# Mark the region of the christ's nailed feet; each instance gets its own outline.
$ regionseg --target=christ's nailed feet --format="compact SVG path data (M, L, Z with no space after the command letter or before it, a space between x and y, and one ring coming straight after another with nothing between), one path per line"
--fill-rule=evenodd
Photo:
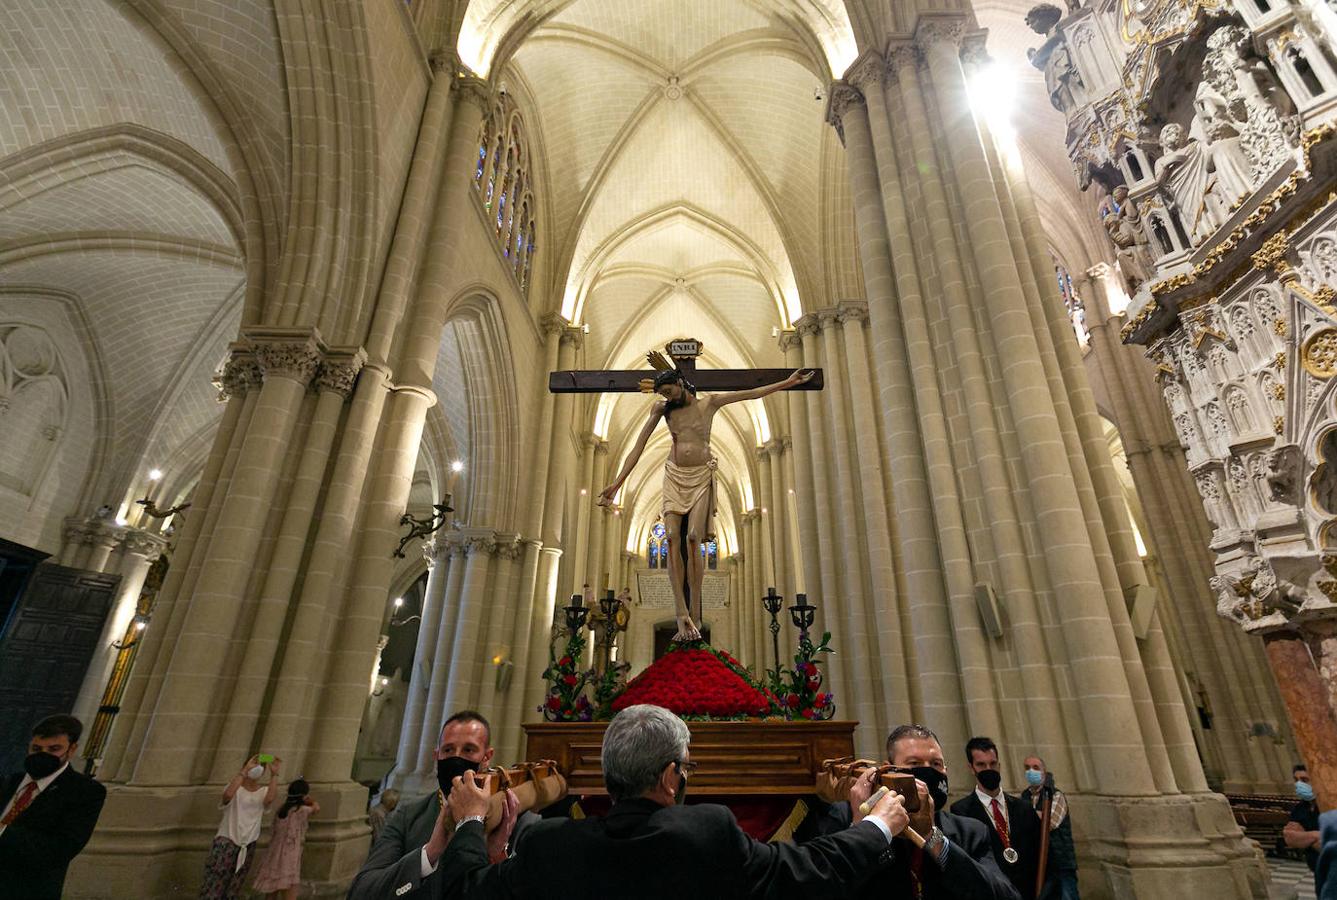
M678 628L673 641L681 643L693 642L701 639L701 633L693 622L690 616L677 616L677 622Z

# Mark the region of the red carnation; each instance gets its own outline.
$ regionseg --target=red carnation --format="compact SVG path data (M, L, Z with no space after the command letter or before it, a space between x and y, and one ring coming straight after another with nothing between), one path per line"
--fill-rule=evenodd
M794 693L790 693L787 698L787 704L792 708L797 708L800 704L800 698L798 694Z
M812 708L806 708L801 711L801 716L807 719L811 719L814 718L815 713Z
M562 677L563 683L569 686L577 685L578 679L574 674L568 674Z
M819 694L815 697L813 706L819 709L825 707L829 701L830 694Z
M573 661L572 657L568 655L565 655L559 659L557 663L558 667L565 667L571 665Z

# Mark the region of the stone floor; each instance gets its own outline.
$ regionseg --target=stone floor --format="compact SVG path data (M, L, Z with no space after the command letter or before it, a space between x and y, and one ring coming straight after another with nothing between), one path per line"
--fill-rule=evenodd
M1313 876L1305 862L1268 856L1267 861L1271 875L1271 887L1270 896L1271 900L1314 900L1315 896Z

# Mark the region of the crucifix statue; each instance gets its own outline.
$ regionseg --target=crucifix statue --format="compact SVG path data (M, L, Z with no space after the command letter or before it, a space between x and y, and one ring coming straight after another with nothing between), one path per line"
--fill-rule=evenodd
M655 350L646 356L657 372L631 371L579 371L555 372L550 375L550 392L613 392L652 391L659 396L617 476L600 494L599 504L608 506L640 458L646 443L662 418L667 424L673 443L664 469L662 517L669 536L669 573L675 597L677 628L675 641L700 640L698 626L703 614L701 591L706 570L700 547L713 536L715 458L710 452L710 433L715 413L726 404L761 398L780 390L793 389L819 390L823 383L821 370L747 369L723 370L696 370L695 360L702 350L699 340L674 340L665 347L673 362ZM698 387L713 389L716 393L698 396Z

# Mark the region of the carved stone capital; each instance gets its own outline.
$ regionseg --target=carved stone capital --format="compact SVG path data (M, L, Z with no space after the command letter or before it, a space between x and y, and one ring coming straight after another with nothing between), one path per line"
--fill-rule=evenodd
M434 534L425 539L421 546L424 559L430 569L448 558L451 554L451 546L448 535Z
M327 353L316 380L316 389L322 391L334 391L346 399L350 396L367 357L363 349L357 348L347 352L331 352Z
M824 330L833 326L839 322L839 314L837 308L823 308L825 309L816 310L813 315L815 316L819 324L820 328Z
M218 398L221 403L235 397L242 397L252 388L260 385L262 381L262 372L252 352L242 345L233 344L229 357L215 377L213 382L218 389Z
M925 48L940 44L946 44L954 48L959 48L965 36L967 16L955 13L921 14L914 30L913 37L915 44Z
M961 41L960 50L960 57L963 64L973 69L978 69L988 65L993 61L986 49L988 31L983 29L977 29L964 34Z
M458 102L462 101L474 104L485 116L489 113L493 93L491 86L486 80L479 78L462 67L454 69L454 78L451 87L456 96Z
M601 441L601 438L593 432L584 432L580 434L580 439L582 447L586 449L595 449Z
M472 556L482 554L490 555L496 552L497 546L496 535L484 533L467 535L463 538L462 547L465 556Z
M495 553L498 558L508 560L515 560L520 556L522 544L518 534L509 533L496 535Z
M870 49L860 56L845 73L844 80L866 96L869 86L881 87L887 75L886 62L880 54Z
M161 536L137 529L125 529L121 541L126 553L142 557L147 561L151 563L156 560L167 547L167 540Z
M257 328L244 329L244 339L250 346L265 377L287 377L308 385L316 374L321 363L324 349L318 332L313 328Z
M778 343L781 350L786 352L791 349L801 347L801 342L800 337L796 330L792 329L788 329L780 332L778 339Z
M867 321L869 316L868 304L863 301L841 301L836 308L836 318L843 325L850 322L863 323Z
M913 71L924 65L924 59L921 48L910 42L899 42L889 46L886 55L886 62L889 78L900 78L902 72L908 68Z
M291 378L305 384L310 383L320 366L321 358L317 349L306 343L265 343L256 347L256 358L265 377L284 377Z
M795 332L800 338L819 334L821 330L821 324L814 313L808 313L798 319L794 323Z
M783 454L785 447L783 440L779 438L774 438L764 444L764 449L766 453L773 457L778 457Z
M568 327L568 323L563 317L556 313L549 312L542 315L539 319L539 327L542 334L546 337L553 335L561 335L564 329Z
M570 345L577 350L582 349L585 336L584 329L576 326L569 326L562 329L560 343Z
M850 109L865 106L865 98L860 91L845 81L837 81L832 83L828 92L827 115L827 121L840 131L843 139L843 118Z

